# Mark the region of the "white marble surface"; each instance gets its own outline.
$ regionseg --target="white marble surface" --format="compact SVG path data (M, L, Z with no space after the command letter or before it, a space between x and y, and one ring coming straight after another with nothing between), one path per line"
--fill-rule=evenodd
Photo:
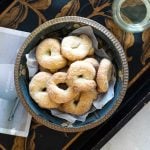
M125 126L109 141L100 149L103 150L150 150L150 102L142 108Z

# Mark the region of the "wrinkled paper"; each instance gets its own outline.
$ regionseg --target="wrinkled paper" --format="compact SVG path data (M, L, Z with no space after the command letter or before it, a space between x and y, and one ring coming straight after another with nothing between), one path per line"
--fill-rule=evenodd
M114 96L114 87L116 80L115 76L113 75L112 79L110 82L109 88L107 93L103 94L99 94L97 100L93 101L93 105L89 111L83 115L79 116L68 114L55 109L50 110L52 115L57 117L60 118L64 119L70 123L68 124L62 124L62 126L66 126L71 127L72 125L75 121L79 121L84 122L89 114L94 112L97 109L102 109L104 105L108 103ZM91 40L92 40L93 46L95 49L95 53L102 58L109 58L109 56L108 56L103 48L99 49L98 48L98 42L94 34L93 29L89 26L83 26L85 27L81 27L75 30L71 33L68 35L77 35L84 34L88 35ZM35 58L35 55L33 55L35 52L35 48L32 50L31 50L29 54L26 54L27 61L27 65L29 72L29 77L32 77L37 72L38 68L38 63Z
M21 136L26 137L28 136L31 120L31 116L27 113L22 104L19 100L15 89L14 78L14 65L17 53L18 50L23 43L26 38L29 34L30 33L0 27L0 78L0 106L2 106L0 109L0 133ZM11 114L15 115L9 121ZM14 113L12 113L12 110L13 112L15 105L16 107ZM9 45L8 43L9 40Z
M29 74L29 78L33 77L36 73L38 70L38 63L35 56L35 49L37 48L35 48L28 53L30 54L26 54L27 63L26 63L28 68Z

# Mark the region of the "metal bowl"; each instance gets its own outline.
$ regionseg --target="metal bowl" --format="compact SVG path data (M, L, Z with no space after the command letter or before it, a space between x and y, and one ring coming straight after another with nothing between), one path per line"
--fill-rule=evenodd
M18 96L28 112L39 122L44 125L52 129L65 132L75 132L84 131L95 127L101 124L105 121L114 113L121 103L125 94L127 88L128 80L128 67L125 55L122 47L118 41L112 33L103 26L97 22L86 18L75 16L65 16L67 17L62 17L50 20L41 25L37 28L29 35L20 49L17 55L15 67L15 74L14 72L15 80L15 84ZM63 34L67 34L66 31L70 32L72 29L72 27L84 26L86 25L91 26L96 36L103 40L111 49L111 53L113 56L113 62L116 68L116 74L117 80L115 86L115 94L113 99L109 102L101 109L96 111L97 115L96 116L92 113L88 116L85 122L80 122L78 121L74 123L72 127L63 127L62 124L65 120L52 116L50 113L50 111L40 108L32 99L29 94L28 84L29 84L28 70L27 70L25 54L35 47L40 41L42 37L46 36L47 37L52 35L55 36Z

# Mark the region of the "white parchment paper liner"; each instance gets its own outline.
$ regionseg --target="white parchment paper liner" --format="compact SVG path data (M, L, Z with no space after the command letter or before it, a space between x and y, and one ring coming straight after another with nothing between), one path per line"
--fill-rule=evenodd
M97 109L102 109L102 107L110 101L114 96L114 87L116 80L115 75L113 75L112 79L109 86L108 92L107 92L104 94L99 94L97 100L93 101L93 105L90 110L86 114L79 116L69 114L61 112L61 111L54 109L50 110L52 115L62 119L66 119L65 120L70 123L65 123L61 125L64 126L72 126L72 125L75 121L79 121L84 122L89 114L93 112ZM97 55L98 52L98 56L100 56L103 58L109 58L109 57L106 53L104 49L98 49L98 42L93 32L93 29L89 26L83 26L85 27L81 27L75 30L71 33L68 35L77 35L84 34L88 35L91 40L92 40L93 46L95 49ZM35 48L32 50L31 50L29 54L26 54L27 64L27 65L29 72L29 76L30 78L33 77L34 73L35 75L38 69L38 65L37 61L35 57Z
M38 70L38 63L35 56L35 49L37 48L35 48L32 50L27 54L26 55L27 62L26 63L28 68L29 74L29 78L33 77L36 73Z

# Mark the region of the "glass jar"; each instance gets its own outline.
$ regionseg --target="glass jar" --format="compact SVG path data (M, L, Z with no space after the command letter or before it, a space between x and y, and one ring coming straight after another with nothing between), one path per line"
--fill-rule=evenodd
M146 29L150 27L150 0L114 0L112 7L113 13L113 18L116 23L123 29L130 32L141 32Z

